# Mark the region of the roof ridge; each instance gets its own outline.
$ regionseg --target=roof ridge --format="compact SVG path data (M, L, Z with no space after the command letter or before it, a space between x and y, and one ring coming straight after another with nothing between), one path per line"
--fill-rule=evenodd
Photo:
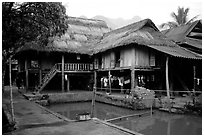
M155 24L150 20L152 19L147 19L149 18L142 20L141 20L137 22L136 22L130 24L117 29L111 30L111 31L104 34L104 36L114 33L118 33L123 31L127 29L127 30L131 28L135 28L135 26L140 26L136 29L139 30L140 29L148 23L152 23ZM154 30L156 26L154 24ZM158 28L157 30L159 31Z
M79 17L68 16L68 20L71 18L78 19L87 20L98 21L106 23L104 20L96 19L85 18Z

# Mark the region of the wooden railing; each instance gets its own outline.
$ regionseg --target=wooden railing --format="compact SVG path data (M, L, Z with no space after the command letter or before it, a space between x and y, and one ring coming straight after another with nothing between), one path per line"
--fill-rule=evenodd
M83 63L65 63L64 66L64 71L89 71L93 70L93 64ZM57 63L57 70L62 71L62 64L61 63Z

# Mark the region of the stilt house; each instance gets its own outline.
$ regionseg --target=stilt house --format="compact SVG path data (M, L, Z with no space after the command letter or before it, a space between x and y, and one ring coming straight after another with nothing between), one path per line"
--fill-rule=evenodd
M94 75L97 80L97 90L104 88L103 78L108 78L108 88L117 91L131 90L138 86L145 87L149 89L160 90L191 90L194 86L194 74L193 67L199 64L202 58L200 54L189 51L169 40L158 29L150 19L146 19L115 30L111 31L103 21L70 17L68 20L69 27L67 31L63 36L59 37L50 38L47 47L39 46L36 42L28 43L21 48L19 50L16 56L19 61L19 72L24 78L24 83L27 89L35 89L36 92L44 92L47 90L60 90L64 91L77 90L92 90Z
M201 62L201 57L200 55L185 49L179 46L173 42L167 39L167 37L162 34L155 25L150 19L146 19L141 21L110 32L104 34L103 39L93 48L95 68L97 72L98 85L97 87L103 88L103 84L100 79L112 77L112 81L122 78L124 84L122 84L124 90L133 89L137 86L141 86L149 89L162 90L190 90L194 87L193 82L194 84L193 66L200 64L197 62ZM109 84L112 90L116 89L120 89L120 85L112 83Z
M50 38L47 46L41 46L35 42L27 43L20 48L17 53L16 57L19 61L19 72L21 76L24 81L23 82L27 90L28 89L34 90L37 92L45 91L48 90L57 91L82 90L88 90L92 87L93 67L93 63L92 58L89 54L89 47L94 44L102 37L104 33L110 31L105 22L97 20L86 19L71 17L69 17L67 22L69 25L68 29L66 33L60 37L56 37Z
M198 20L191 23L184 25L178 26L178 27L162 31L162 33L166 36L168 40L170 40L174 42L178 45L189 50L199 54L202 55L202 20ZM202 62L200 61L197 63L198 64L193 66L194 78L194 90L202 90L201 84L202 82ZM190 65L189 65L185 68L190 67L191 67L192 70L192 66Z

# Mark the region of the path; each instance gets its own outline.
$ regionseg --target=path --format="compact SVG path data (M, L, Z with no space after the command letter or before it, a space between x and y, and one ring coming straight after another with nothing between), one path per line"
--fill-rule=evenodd
M17 129L14 131L7 134L18 135L71 135L124 135L131 134L131 132L126 131L116 128L105 123L95 119L87 121L79 122L73 122L65 120L63 117L57 117L42 107L35 103L25 99L18 91L16 88L13 88L14 106L15 119L17 123ZM8 106L9 104L9 89L7 86L5 92L2 96L2 100L3 104Z

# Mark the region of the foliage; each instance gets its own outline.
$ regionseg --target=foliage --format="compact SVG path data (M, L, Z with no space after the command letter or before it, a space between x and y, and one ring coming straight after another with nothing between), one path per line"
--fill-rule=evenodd
M171 13L171 17L175 20L174 21L161 24L160 27L160 28L164 28L166 26L170 27L168 28L173 28L177 27L181 25L188 24L194 21L198 16L198 15L189 20L188 19L188 14L190 9L188 8L185 9L184 7L180 8L182 7L178 7L177 14L174 12Z
M58 35L60 35L64 33L67 29L68 25L66 22L67 19L66 10L62 3L56 2L2 2L2 75L3 79L2 84L2 90L4 93L4 78L6 70L6 65L8 62L9 58L13 56L15 52L18 47L23 46L25 42L36 41L39 45L43 46L47 45L48 39L49 36Z
M68 27L66 21L67 16L66 15L66 9L61 3L57 2L22 2L24 3L16 2L3 2L2 5L2 43L3 57L8 58L13 52L16 49L21 45L26 42L33 41L33 40L37 41L42 45L46 45L49 36L52 36L58 34L58 35L63 34L67 27Z

